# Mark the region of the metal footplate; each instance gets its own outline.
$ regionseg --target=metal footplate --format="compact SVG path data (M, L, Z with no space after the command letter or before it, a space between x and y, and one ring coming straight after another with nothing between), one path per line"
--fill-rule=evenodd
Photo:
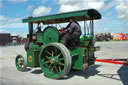
M99 51L100 50L100 46L95 46L97 47L91 47L90 46L89 51L94 51L92 52L96 51Z

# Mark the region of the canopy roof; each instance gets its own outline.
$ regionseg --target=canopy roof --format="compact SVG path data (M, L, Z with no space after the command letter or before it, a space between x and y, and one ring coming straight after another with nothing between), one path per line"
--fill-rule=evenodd
M101 15L97 10L93 9L89 9L87 10L76 11L70 12L62 13L51 15L46 16L34 17L30 17L26 19L23 19L23 23L29 22L38 23L49 24L64 23L69 22L69 18L74 17L76 21L77 21L91 20L92 17L94 19L92 20L101 19Z

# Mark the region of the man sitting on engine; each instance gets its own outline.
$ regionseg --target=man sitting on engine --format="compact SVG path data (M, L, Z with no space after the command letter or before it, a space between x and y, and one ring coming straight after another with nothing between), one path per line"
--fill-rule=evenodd
M70 21L70 22L67 26L66 28L65 26L65 30L69 30L68 31L64 36L64 44L67 48L69 44L68 44L71 40L75 39L79 39L80 36L82 32L81 33L81 28L79 24L75 21L74 17L73 17L69 19Z

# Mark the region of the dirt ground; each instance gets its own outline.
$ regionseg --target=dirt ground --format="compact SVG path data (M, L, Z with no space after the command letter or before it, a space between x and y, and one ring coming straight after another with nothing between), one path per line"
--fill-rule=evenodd
M15 62L15 58L17 54L21 54L26 57L26 53L23 45L18 45L20 46L10 46L0 47L0 85L128 85L128 66L119 65L115 64L110 64L106 63L96 62L95 65L90 67L86 72L80 71L72 71L65 77L59 80L55 80L51 79L45 77L44 74L40 68L27 68L29 69L25 72L20 72L16 69ZM112 42L97 42L96 45L101 47L101 50L96 52L95 55L98 59L105 59L124 58L128 58L128 41L116 41Z

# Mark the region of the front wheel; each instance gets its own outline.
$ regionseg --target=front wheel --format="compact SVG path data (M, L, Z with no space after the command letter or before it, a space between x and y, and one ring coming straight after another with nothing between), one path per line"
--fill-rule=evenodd
M25 71L26 67L26 63L24 57L21 55L17 55L16 59L15 60L16 68L20 71Z
M45 75L46 76L50 78L57 79L62 77L67 74L68 74L69 70L70 72L71 64L71 58L69 50L62 44L58 43L51 43L47 45L41 50L40 55L40 61L39 59L40 63L40 66L42 69Z

